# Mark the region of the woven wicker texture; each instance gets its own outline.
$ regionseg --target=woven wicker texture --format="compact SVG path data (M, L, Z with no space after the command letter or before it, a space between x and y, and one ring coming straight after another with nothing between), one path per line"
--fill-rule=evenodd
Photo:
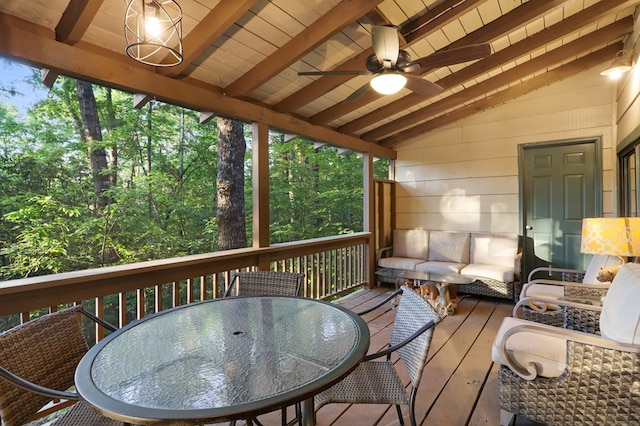
M599 325L600 313L596 311L592 311L573 307L559 307L543 313L537 312L527 307L524 307L521 314L522 318L528 320L550 325L600 335ZM566 297L579 299L584 297L591 298L600 298L606 295L607 290L598 288L594 289L582 287L578 287L566 286L564 289ZM584 276L584 272L574 272L562 272L562 281L569 282L582 282Z
M484 277L478 277L477 281L471 284L460 285L458 292L464 294L471 294L492 297L505 298L513 300L514 298L514 288L515 284Z
M302 274L288 272L274 271L254 271L250 272L240 272L235 274L224 296L235 295L249 296L264 295L298 296L303 278Z
M35 384L64 392L74 385L74 375L76 366L88 349L82 333L80 317L81 305L69 309L40 317L16 327L0 335L0 359L3 367L15 374ZM26 391L0 379L0 414L3 426L15 426L24 424L26 419L38 412L40 408L49 402L50 398ZM114 425L123 424L117 422L91 423L85 415L89 414L96 419L103 418L79 402L66 414L73 422L66 420L60 424L88 425L97 424ZM81 414L83 421L72 420Z
M404 384L398 375L392 362L387 357L387 361L366 361L362 363L348 376L337 384L315 397L316 408L331 402L343 403L389 404L410 406L411 425L415 425L415 416L412 398L408 395ZM440 318L429 303L412 290L404 289L397 310L389 345L394 346L403 342L430 321L439 322ZM419 385L426 362L433 331L432 327L397 351L401 360L405 365L411 379L413 395Z
M501 366L498 373L499 400L501 409L550 426L559 425L640 425L640 358L639 354L568 341L568 369L561 377L549 379L539 377L531 381L523 380L505 366Z

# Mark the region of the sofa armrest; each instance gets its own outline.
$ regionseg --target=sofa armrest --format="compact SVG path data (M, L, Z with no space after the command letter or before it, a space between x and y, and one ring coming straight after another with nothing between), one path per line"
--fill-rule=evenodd
M387 246L389 247L384 247L377 250L376 253L376 265L380 259L384 257L388 257L392 254L393 246Z

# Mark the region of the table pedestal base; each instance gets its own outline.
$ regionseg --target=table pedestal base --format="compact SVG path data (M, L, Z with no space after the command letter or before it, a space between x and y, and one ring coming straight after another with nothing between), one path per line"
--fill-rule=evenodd
M417 290L423 298L428 301L441 316L450 315L454 314L457 308L459 300L457 295L458 291L458 284L451 284L445 281L439 282L426 281L418 285ZM398 279L396 283L396 288L405 285L411 288L416 288L415 280Z

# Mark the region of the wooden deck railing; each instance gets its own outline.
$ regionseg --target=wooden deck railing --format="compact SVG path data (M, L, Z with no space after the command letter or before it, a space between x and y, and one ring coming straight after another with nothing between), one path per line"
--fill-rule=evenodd
M259 249L249 248L72 272L0 282L0 318L3 329L27 321L34 312L54 311L72 303L82 303L98 316L121 326L133 320L171 307L222 296L234 271L259 269L299 272L305 274L305 284L301 292L305 297L328 299L342 294L369 282L368 253L371 233L353 234L281 244ZM99 331L96 338L102 338Z

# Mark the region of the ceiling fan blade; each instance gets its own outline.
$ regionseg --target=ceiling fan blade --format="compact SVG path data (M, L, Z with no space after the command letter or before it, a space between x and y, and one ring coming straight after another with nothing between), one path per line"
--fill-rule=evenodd
M446 66L470 61L484 58L491 55L491 46L487 43L481 43L437 52L425 57L412 62L412 64L420 64L420 72L425 72L429 70Z
M407 81L405 87L414 92L421 95L426 97L430 97L435 95L443 91L443 88L437 84L423 78L417 76L405 74Z
M396 65L399 52L399 40L397 30L396 28L389 26L373 26L371 31L374 52L379 62L386 68L390 68Z
M302 72L298 72L298 75L372 75L372 73L368 71L361 71L341 70L343 71L337 70L332 71L314 71Z
M370 90L372 90L370 84L368 83L359 88L346 98L342 101L346 103L353 102L360 98Z

